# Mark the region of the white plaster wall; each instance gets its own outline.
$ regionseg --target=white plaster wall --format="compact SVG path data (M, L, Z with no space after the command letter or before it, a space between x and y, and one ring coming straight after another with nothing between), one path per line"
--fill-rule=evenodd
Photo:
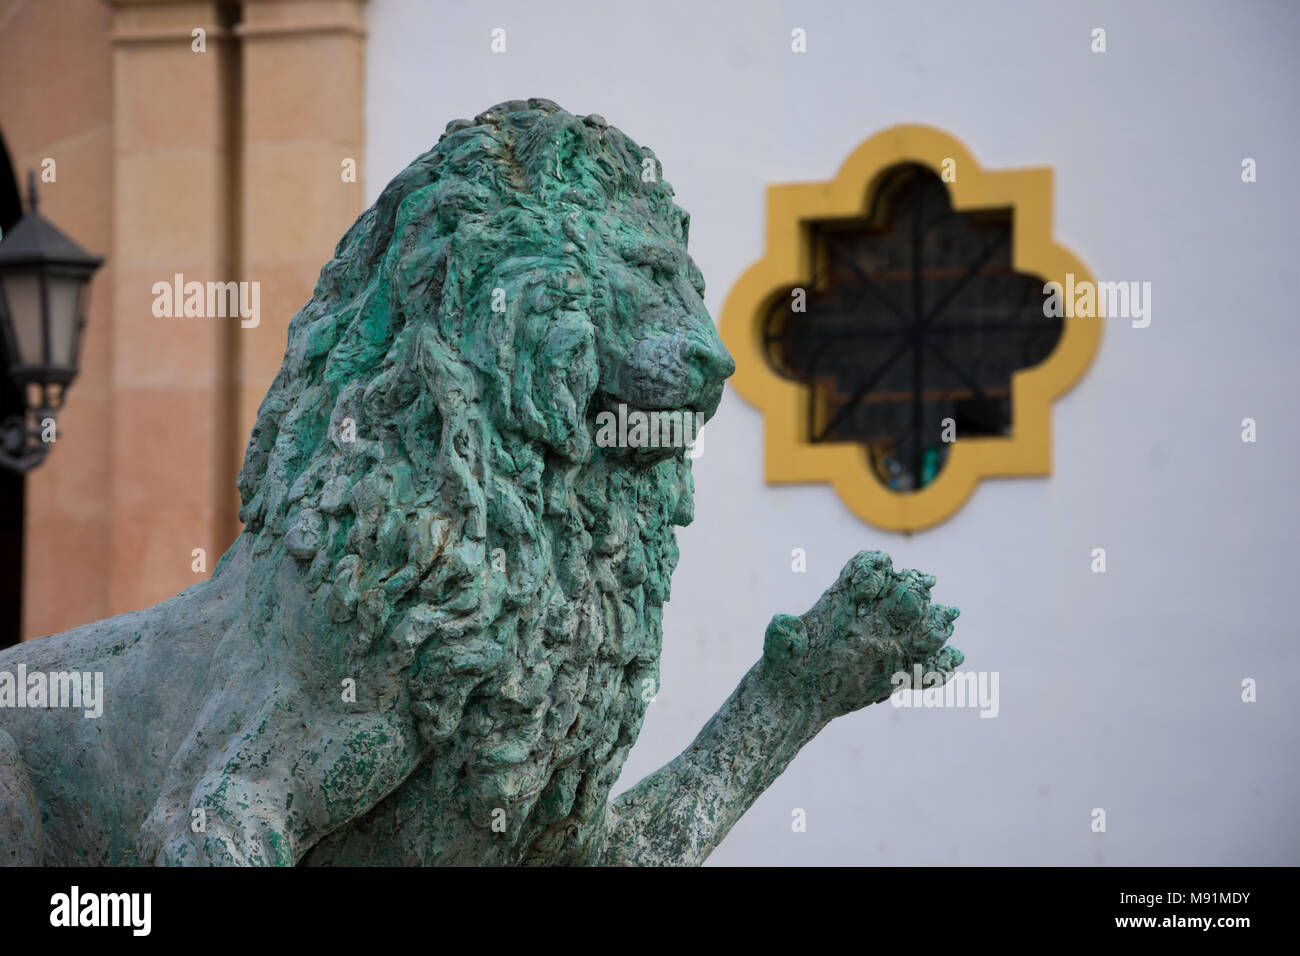
M985 482L954 520L911 538L882 532L857 520L826 486L768 487L762 482L760 415L732 393L724 400L696 466L698 521L679 535L682 555L665 621L663 684L622 781L628 785L680 752L757 657L771 613L805 611L856 550L876 547L939 576L936 598L964 609L953 643L967 653L967 668L1000 672L1000 715L874 706L831 724L751 810L711 859L724 864L1300 864L1297 786L1300 729L1295 562L1300 339L1296 306L1299 6L1285 2L1043 3L516 2L471 4L370 0L366 198L438 138L446 122L509 98L549 97L575 113L598 112L656 153L692 222L692 251L710 284L706 300L715 316L730 285L761 252L765 183L829 178L852 148L880 128L900 122L931 123L962 139L986 168L1049 164L1056 169L1056 234L1102 278L1151 281L1154 318L1145 330L1111 319L1092 370L1055 408L1053 477ZM507 29L507 53L489 52L491 28ZM808 53L790 53L791 28L807 30ZM1109 572L1090 572L1092 548L1107 548ZM1259 182L1240 183L1240 161L1257 159ZM1240 442L1240 421L1258 420L1258 444ZM1106 28L1108 52L1090 53L1090 30ZM791 573L792 548L808 550L808 573ZM1242 678L1258 680L1258 702L1240 702ZM791 809L807 811L807 833L791 832ZM1091 832L1094 807L1107 810L1107 833Z

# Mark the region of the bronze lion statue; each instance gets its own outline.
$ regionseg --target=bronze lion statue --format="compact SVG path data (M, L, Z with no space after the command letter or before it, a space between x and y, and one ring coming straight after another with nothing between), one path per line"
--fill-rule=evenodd
M597 116L576 117L546 100L530 98L451 123L437 145L400 173L341 240L308 302L292 320L284 362L261 406L238 481L244 529L208 579L159 604L0 652L0 676L18 674L101 673L102 715L52 706L0 707L0 862L35 864L700 864L811 737L833 718L889 697L892 675L920 666L947 679L962 657L946 645L957 611L928 603L933 577L894 569L884 553L861 552L808 613L773 618L759 660L685 753L611 802L610 795L660 677L661 615L678 555L674 528L692 521L691 456L682 441L596 441L602 413L712 416L734 366L702 302L703 277L686 252L688 224L653 155Z

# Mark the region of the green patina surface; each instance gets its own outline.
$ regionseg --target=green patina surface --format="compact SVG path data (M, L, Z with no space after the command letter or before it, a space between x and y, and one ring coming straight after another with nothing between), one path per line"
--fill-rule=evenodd
M933 578L893 568L883 553L861 552L809 612L773 618L758 661L684 754L611 802L611 791L658 684L662 613L677 557L675 528L693 519L691 461L683 447L628 447L600 439L607 412L711 417L733 366L702 303L703 278L686 253L688 223L652 154L595 116L577 117L544 100L513 101L450 125L438 144L396 177L341 241L309 301L291 323L284 363L262 405L239 480L245 529L207 581L162 604L0 653L0 668L103 670L107 694L102 719L0 709L0 862L232 864L699 864L827 721L888 697L893 674L920 665L948 676L962 657L945 646L956 611L928 603Z

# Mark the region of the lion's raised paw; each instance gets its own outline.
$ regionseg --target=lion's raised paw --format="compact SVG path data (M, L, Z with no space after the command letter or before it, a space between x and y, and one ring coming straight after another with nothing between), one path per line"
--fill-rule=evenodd
M958 650L946 647L959 609L929 603L935 577L912 570L895 570L887 553L866 550L854 556L814 607L802 616L777 615L769 626L764 651L764 670L787 690L807 697L828 719L886 699L895 687L894 674L911 672L918 663L926 673L933 671L945 682L965 658Z

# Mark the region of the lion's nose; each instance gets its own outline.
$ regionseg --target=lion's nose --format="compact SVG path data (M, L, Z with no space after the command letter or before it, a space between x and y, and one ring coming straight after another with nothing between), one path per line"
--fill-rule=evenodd
M720 383L733 374L735 370L734 360L720 340L714 337L713 341L690 340L687 345L685 358L689 365L707 384L712 385Z

